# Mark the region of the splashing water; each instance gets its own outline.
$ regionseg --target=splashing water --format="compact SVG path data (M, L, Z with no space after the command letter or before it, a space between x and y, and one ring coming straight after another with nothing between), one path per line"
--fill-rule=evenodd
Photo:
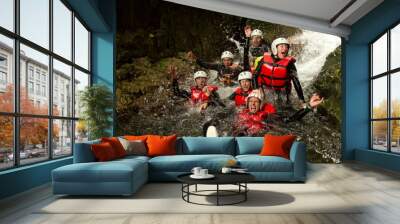
M290 38L290 43L302 47L297 58L296 66L298 71L298 75L300 80L304 88L311 82L314 77L318 75L322 68L326 60L327 56L337 48L341 44L341 40L339 37L327 34L303 30L303 32Z

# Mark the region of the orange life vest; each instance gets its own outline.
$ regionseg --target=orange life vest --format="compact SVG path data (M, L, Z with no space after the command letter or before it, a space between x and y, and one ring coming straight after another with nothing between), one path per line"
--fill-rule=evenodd
M268 88L272 88L276 90L283 90L286 88L290 88L290 78L288 74L287 66L291 63L293 63L296 61L295 58L288 56L282 59L275 61L273 57L269 53L265 53L263 57L261 68L258 75L257 81L259 86L265 86Z

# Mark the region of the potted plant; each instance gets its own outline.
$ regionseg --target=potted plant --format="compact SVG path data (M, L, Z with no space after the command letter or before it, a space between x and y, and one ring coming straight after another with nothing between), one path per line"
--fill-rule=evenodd
M108 87L104 85L100 84L95 84L85 88L80 94L80 98L79 105L82 109L81 117L84 121L79 124L84 124L87 128L88 136L89 140L97 139L103 137L111 135L107 130L111 127L112 123L111 119L113 111L112 104L113 106L112 94Z

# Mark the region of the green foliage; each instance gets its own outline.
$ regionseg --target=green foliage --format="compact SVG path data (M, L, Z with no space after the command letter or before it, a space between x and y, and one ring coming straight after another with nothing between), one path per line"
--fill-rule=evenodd
M341 113L341 74L341 50L340 45L336 50L329 55L328 56L324 65L319 75L314 79L310 89L306 92L319 92L325 99L323 104L319 107L319 111L329 117L330 121L336 128L338 130L340 129Z
M89 134L89 139L95 139L106 136L109 136L107 129L111 128L112 122L110 119L112 116L112 94L110 90L104 85L99 84L95 84L90 87L86 87L80 94L80 107L83 108L82 118L86 123L88 128Z

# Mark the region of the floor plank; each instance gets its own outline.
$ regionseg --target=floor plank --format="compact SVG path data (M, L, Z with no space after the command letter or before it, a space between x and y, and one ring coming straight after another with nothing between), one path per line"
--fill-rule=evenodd
M396 224L400 223L400 174L358 163L346 163L342 164L309 164L308 178L307 182L320 185L349 203L360 205L362 213L356 214L37 214L33 212L42 206L53 201L57 198L51 194L51 189L49 185L45 185L7 199L0 201L0 223L15 224L59 224L70 223L91 224L95 223L114 224L181 224L218 224L222 223L237 224L260 224L264 223L273 224L287 223L292 224L296 223L313 224L325 223L330 224L338 223L343 224L371 224L375 223Z

